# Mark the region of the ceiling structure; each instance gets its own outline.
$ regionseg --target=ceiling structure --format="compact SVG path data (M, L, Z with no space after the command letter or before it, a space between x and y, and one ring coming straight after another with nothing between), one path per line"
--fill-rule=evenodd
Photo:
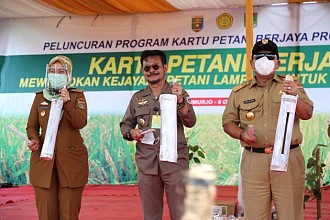
M0 19L13 18L51 17L65 16L94 15L134 14L137 13L154 13L169 12L187 10L218 9L237 7L245 7L246 3L246 0L67 0L63 1L59 0L0 0ZM253 6L290 3L302 3L311 2L310 0L253 0ZM318 0L313 2L330 2L330 0Z

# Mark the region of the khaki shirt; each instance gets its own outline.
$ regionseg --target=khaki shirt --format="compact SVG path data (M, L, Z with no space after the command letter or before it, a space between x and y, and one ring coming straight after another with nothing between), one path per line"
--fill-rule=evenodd
M168 174L183 169L188 168L189 162L189 152L184 133L184 126L189 127L193 127L196 122L196 118L195 113L191 104L187 103L189 111L186 115L181 115L179 109L177 112L177 143L178 159L177 163L174 163L159 161L160 144L161 140L155 145L148 145L140 142L136 142L136 148L135 159L139 170L145 174L158 175L159 168L163 174ZM120 127L123 138L127 140L126 132L130 129L135 129L137 125L139 129L146 130L152 128L152 119L153 115L160 114L160 106L159 99L153 96L150 88L146 86L146 88L135 93L132 97L123 119L120 123ZM162 91L162 94L171 94L171 86L167 81ZM154 133L155 138L160 137L160 129L156 129ZM184 98L188 98L188 93L183 90Z
M30 140L34 139L39 141L41 146L36 152L31 152L30 165L30 181L32 185L45 188L49 188L52 174L54 170L54 166L56 166L60 187L80 187L85 185L88 180L88 153L80 133L80 129L86 126L87 122L87 107L85 97L82 90L69 89L70 99L67 103L63 104L63 113L59 123L55 146L54 154L52 160L44 160L40 159L42 147L45 137L51 106L51 102L45 99L42 92L37 93L34 99L30 112L27 124L27 135Z
M222 117L222 124L224 125L230 122L234 122L244 130L247 130L248 125L254 125L254 134L256 137L256 142L253 147L270 147L274 146L275 136L281 101L283 76L275 75L274 76L270 83L263 87L258 85L258 83L255 78L245 82L233 88L226 107ZM300 144L303 139L299 124L300 119L295 116L292 135L291 144ZM302 86L298 85L298 97L313 107L313 102L309 99ZM255 115L253 120L247 120L247 112L251 112ZM242 147L244 144L242 141L241 143Z

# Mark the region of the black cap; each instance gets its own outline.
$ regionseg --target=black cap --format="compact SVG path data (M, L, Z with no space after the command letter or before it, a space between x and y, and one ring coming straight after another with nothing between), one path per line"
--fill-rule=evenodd
M279 59L278 48L276 44L272 41L268 39L263 39L263 40L256 42L253 48L252 53L252 58L253 60L253 56L260 52L261 51L269 51L273 53L273 54L277 56L277 59Z

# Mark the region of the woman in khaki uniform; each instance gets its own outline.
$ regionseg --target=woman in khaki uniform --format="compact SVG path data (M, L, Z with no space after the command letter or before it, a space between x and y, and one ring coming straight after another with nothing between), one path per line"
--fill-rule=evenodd
M87 106L83 91L71 88L67 88L70 84L72 77L72 64L70 59L64 56L56 56L48 63L46 78L46 87L42 92L37 92L30 111L27 126L27 134L32 143L28 145L31 151L30 166L30 181L34 188L39 219L46 220L68 219L73 220L78 219L81 204L81 200L84 187L88 180L88 154L79 130L87 125ZM49 160L44 160L40 158L49 117L51 105L51 99L63 98L63 107L57 133L53 158Z

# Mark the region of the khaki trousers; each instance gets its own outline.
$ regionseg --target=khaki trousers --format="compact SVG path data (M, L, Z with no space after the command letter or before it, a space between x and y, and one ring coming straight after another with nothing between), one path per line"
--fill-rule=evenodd
M278 220L303 220L303 216L304 212L303 207L305 186L304 188L305 176L305 161L300 147L290 150L288 168L287 172L278 172L270 171L270 167L272 156L272 154L258 153L254 153L244 149L241 164L242 188L244 211L244 220L267 220L270 218L272 201L274 202Z
M185 193L184 176L184 172L185 171L181 170L170 174L163 175L160 173L157 175L148 175L138 171L138 186L143 210L144 220L161 220L163 213L163 199L164 191L165 189L166 198L169 209L170 215L171 220L180 220L184 213L184 203Z
M59 186L56 170L53 170L52 178L51 181L50 188L44 188L33 186L35 191L36 199L36 205L39 217L39 220L79 220L79 211L80 213L82 194L85 186L76 188L62 187Z

